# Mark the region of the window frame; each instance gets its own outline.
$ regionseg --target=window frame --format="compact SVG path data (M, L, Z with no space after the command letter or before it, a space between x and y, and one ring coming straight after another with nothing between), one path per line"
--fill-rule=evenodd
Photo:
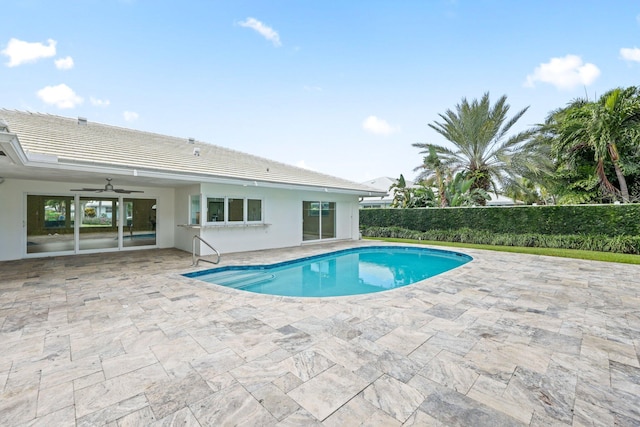
M245 200L245 222L248 224L264 224L264 201L262 198L248 197ZM260 219L256 220L249 220L249 201L256 201L260 202L260 209L259 211L260 215Z
M202 225L202 208L203 210L202 201L202 194L190 194L188 201L188 225L193 226L198 226ZM194 211L194 202L196 200L198 201L198 205L196 208L200 210Z
M264 224L264 199L260 197L246 196L232 196L210 195L205 195L203 198L205 202L203 204L206 211L205 221L203 225L214 227L219 226L248 225L255 225ZM224 212L224 220L210 221L209 208L209 199L221 199L223 204ZM231 202L241 200L242 200L242 220L231 220ZM260 220L249 220L249 201L258 201L260 209L259 212L260 216Z

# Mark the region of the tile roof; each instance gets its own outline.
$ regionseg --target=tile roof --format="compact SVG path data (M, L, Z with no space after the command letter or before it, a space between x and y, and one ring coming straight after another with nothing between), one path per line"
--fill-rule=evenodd
M46 114L0 109L0 117L7 123L10 133L16 134L24 152L57 156L59 164L74 163L97 164L116 167L125 167L203 177L247 180L259 182L329 188L360 192L364 195L378 190L365 185L215 145L199 141L190 144L189 138L181 138L91 122L79 125L79 119ZM199 156L194 155L194 149L199 149Z

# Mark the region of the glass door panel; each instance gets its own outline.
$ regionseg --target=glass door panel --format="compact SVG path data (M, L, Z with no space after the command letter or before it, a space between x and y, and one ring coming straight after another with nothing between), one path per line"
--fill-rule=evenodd
M336 234L336 227L335 202L307 201L303 201L303 240L318 240L322 239L335 238Z
M156 207L156 199L125 199L123 200L125 211L125 221L123 224L123 247L156 245L156 228L157 224Z
M74 251L74 197L56 196L47 196L27 195L27 213L26 217L27 231L26 253L64 252L69 251Z
M303 201L303 241L308 240L316 240L320 238L319 220L320 204L317 202Z
M336 225L335 206L335 202L322 202L321 213L321 239L336 238Z
M79 234L79 250L99 249L118 248L118 198L85 197L81 197L77 217L80 221Z

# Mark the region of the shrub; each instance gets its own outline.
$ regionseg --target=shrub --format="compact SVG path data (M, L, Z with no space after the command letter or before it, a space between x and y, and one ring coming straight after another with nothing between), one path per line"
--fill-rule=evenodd
M551 235L636 236L640 235L640 204L623 204L619 205L580 205L492 207L441 208L389 209L360 209L360 227L396 227L423 232L437 230L457 230L461 229L484 230L491 233L503 233L519 235L531 234L536 235Z
M467 243L506 246L513 246L536 247L566 249L575 249L632 254L640 254L640 236L628 236L622 235L618 236L596 235L556 235L531 233L523 234L501 233L492 233L485 230L480 230L465 228L454 230L431 230L424 232L396 227L367 227L362 230L362 235L368 237L380 237Z

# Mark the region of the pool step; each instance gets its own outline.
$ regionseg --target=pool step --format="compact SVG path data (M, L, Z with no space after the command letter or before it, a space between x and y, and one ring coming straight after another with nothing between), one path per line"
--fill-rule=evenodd
M230 270L225 272L215 273L207 276L205 280L210 283L216 284L231 288L237 289L270 281L274 279L275 275L271 273L266 273L262 271L244 271Z

